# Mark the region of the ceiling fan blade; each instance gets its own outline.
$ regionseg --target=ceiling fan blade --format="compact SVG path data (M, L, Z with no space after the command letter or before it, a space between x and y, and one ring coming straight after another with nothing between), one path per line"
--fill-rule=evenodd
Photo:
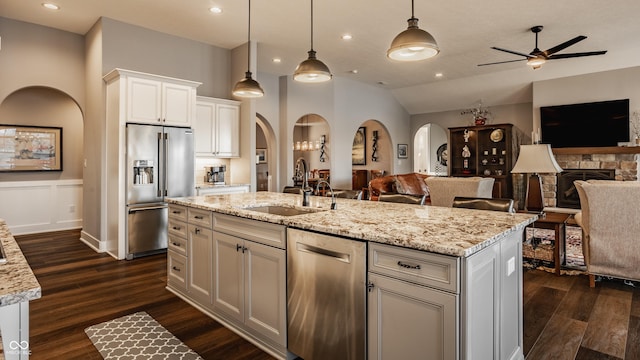
M492 49L501 51L525 57L528 58L534 57L534 56L520 52L510 50L497 47L491 47Z
M572 39L544 51L544 54L547 56L551 55L566 48L579 42L587 38L588 37L584 36L580 35Z
M525 59L518 59L516 60L512 60L496 62L488 63L479 64L476 66L482 66L491 65L507 63L522 61L527 60Z
M601 55L605 54L608 51L595 51L593 52L584 52L576 53L562 54L554 55L549 57L548 60L559 59L571 58L588 56Z

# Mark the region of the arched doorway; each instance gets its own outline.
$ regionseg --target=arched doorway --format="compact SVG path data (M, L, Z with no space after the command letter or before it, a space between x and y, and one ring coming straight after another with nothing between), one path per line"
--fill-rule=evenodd
M391 171L393 164L393 144L388 131L384 125L376 120L371 119L362 123L354 135L352 150L352 190L359 190L368 186L368 182L374 178L381 176L388 175Z
M259 114L256 114L256 191L267 191L278 192L278 185L274 179L277 179L278 159L279 159L278 148L276 142L275 132L267 120Z
M305 160L309 171L308 177L312 179L321 178L330 181L331 160L329 156L329 150L331 141L329 124L322 116L315 114L307 114L300 117L296 122L293 132L293 145L294 175L294 185L298 184L301 180L302 174L296 174L295 167L296 161L301 158Z
M413 171L430 175L447 176L448 155L447 134L442 127L436 124L425 124L417 131L414 137L414 162Z

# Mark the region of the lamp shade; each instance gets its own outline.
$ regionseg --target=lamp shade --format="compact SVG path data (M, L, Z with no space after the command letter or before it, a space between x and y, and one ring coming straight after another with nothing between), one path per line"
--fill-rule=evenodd
M515 165L511 172L514 173L557 173L563 171L556 161L549 144L533 144L531 145L521 145L519 155Z
M411 17L408 21L408 28L396 36L392 42L390 47L387 52L387 56L391 59L401 61L416 61L430 58L438 54L440 50L433 36L430 33L418 28L418 18Z
M244 79L240 80L235 86L233 90L233 95L240 97L249 98L254 98L261 97L265 94L263 90L257 81L252 78L252 73L249 71L247 71Z
M328 67L321 61L316 58L316 53L313 49L307 52L309 56L307 60L305 60L299 64L295 71L293 76L294 80L301 82L324 82L329 80L333 77Z

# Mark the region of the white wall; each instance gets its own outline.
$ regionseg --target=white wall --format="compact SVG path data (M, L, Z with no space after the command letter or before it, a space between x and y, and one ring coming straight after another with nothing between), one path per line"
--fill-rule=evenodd
M289 76L282 76L280 80L280 144L281 158L287 160L280 168L280 184L288 184L293 175L293 154L290 150L293 143L293 128L298 118L305 114L312 113L322 116L329 123L331 144L329 151L332 187L350 189L352 179L351 150L354 133L364 121L372 119L379 121L387 128L391 137L394 150L397 143L410 143L408 113L402 108L388 90L360 83L336 76L329 82L317 84L297 83ZM393 161L392 173L411 172L411 158Z

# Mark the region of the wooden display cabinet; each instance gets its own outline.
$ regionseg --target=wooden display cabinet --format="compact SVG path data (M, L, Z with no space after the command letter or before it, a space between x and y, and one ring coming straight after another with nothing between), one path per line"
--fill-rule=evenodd
M449 176L472 176L491 177L495 179L493 191L493 197L504 198L513 198L512 189L511 170L516 159L517 143L515 139L513 124L498 124L494 125L458 127L449 128L449 142L450 146L449 157L450 161Z

